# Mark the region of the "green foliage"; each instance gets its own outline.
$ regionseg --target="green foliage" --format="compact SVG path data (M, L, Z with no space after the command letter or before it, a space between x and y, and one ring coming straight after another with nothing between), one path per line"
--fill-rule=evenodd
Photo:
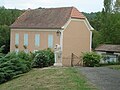
M104 0L104 11L107 13L112 12L112 10L113 0Z
M120 13L117 13L113 14L106 14L107 16L106 20L105 18L106 21L103 20L103 21L100 22L104 24L100 25L102 26L101 30L98 32L101 34L102 42L108 44L120 44L120 28L119 30L120 26ZM103 17L105 17L104 14Z
M97 47L98 45L102 43L101 37L101 33L100 35L99 31L94 30L92 33L93 33L92 38L92 47L93 49Z
M116 12L120 12L120 0L116 0L115 4L114 5L114 11Z
M83 64L86 66L90 67L99 66L100 61L101 57L101 56L93 52L89 52L87 53L83 53Z
M2 52L3 48L1 46L0 51L0 57L1 59L4 55Z
M103 12L100 12L96 13L96 17L92 18L94 19L89 19L90 22L96 31L93 32L93 48L95 48L100 44L120 44L120 13L119 9L120 7L120 3L117 2L120 2L120 1L116 0L115 5L113 1L114 0L104 0L104 7L102 11Z
M10 45L10 30L9 26L5 25L0 25L0 47L4 45L5 45L5 46L2 51L3 53L7 53L9 51Z
M42 50L35 52L35 57L33 61L33 67L41 67L39 68L44 67L50 66L54 64L54 53L49 49L45 50Z
M9 52L10 44L10 27L9 26L16 20L19 15L20 17L20 15L23 11L15 9L7 9L4 7L0 7L0 47L4 45L5 45L4 49L1 51L6 54L7 53Z
M0 83L6 82L7 81L13 78L15 77L13 76L17 76L16 75L24 73L29 71L30 69L31 71L31 65L32 67L31 63L31 59L30 55L23 52L16 53L14 52L10 52L12 53L8 53L5 57L0 58Z
M91 13L85 13L85 14L88 19L90 23L93 27L96 30L94 31L93 32L93 41L92 39L93 43L92 41L93 45L92 47L93 49L95 48L100 44L120 44L120 0L104 0L104 7L102 11L103 12Z
M4 7L0 7L0 25L5 25L10 26L17 18L23 11L16 9L7 9Z
M35 67L45 67L53 65L54 61L54 53L49 49L45 50L38 51L32 54L33 53L28 54L24 52L17 52L19 53L13 52L9 53L3 57L0 58L0 83L3 83L7 81L12 79L13 78L17 75L28 72L30 69L31 71L32 65L32 61L34 66ZM31 60L33 60L34 57L34 61Z
M97 14L96 12L92 13L94 12L89 13L81 12L90 20L91 20L95 18Z

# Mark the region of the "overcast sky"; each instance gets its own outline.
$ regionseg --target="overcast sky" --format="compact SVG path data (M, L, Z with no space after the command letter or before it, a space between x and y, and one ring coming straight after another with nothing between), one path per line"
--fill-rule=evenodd
M15 9L13 8L22 9L27 9L29 8L34 9L40 7L46 8L57 7L64 7L73 6L77 8L82 12L82 11L85 12L90 12L88 13L93 12L101 11L103 7L103 0L0 0L0 6L4 6L7 8Z

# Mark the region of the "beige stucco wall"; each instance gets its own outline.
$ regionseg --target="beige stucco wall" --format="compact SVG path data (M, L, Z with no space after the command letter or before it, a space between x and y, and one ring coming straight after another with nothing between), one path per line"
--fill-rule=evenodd
M86 22L81 21L77 20L79 21L72 20L64 31L63 34L63 47L62 62L64 66L70 66L71 64L71 55L73 52L76 56L80 57L78 56L81 56L81 52L89 52L91 48L90 47L90 43L91 45L90 40L90 31L87 27L85 23ZM78 63L78 59L76 59L73 63L74 65Z
M51 34L53 35L54 48L53 46L54 49L56 43L57 44L61 44L59 43L60 41L60 37L58 36L57 35L55 30L49 31L48 29L47 31L39 29L11 29L11 38L10 42L11 40L10 45L10 51L14 51L15 49L15 34L18 33L19 35L19 46L18 44L19 50L23 51L21 50L24 50L24 46L23 48L24 42L24 34L28 34L28 48L29 52L32 51L36 50L40 50L48 48L48 35ZM40 46L38 47L35 46L35 34L40 34Z

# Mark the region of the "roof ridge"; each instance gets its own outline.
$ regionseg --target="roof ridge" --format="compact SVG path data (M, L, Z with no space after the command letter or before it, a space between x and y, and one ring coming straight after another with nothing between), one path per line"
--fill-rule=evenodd
M46 9L58 9L69 8L73 8L73 6L69 7L55 7L47 8L43 8L31 9L29 10L35 10Z

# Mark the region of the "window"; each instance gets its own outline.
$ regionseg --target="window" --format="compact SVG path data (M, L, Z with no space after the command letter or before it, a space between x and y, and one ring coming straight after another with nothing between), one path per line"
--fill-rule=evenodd
M48 46L49 48L53 48L53 35L48 35Z
M28 34L24 34L24 45L28 46Z
M17 32L15 35L15 45L19 45L19 34Z
M40 46L40 35L39 34L35 34L35 46Z

